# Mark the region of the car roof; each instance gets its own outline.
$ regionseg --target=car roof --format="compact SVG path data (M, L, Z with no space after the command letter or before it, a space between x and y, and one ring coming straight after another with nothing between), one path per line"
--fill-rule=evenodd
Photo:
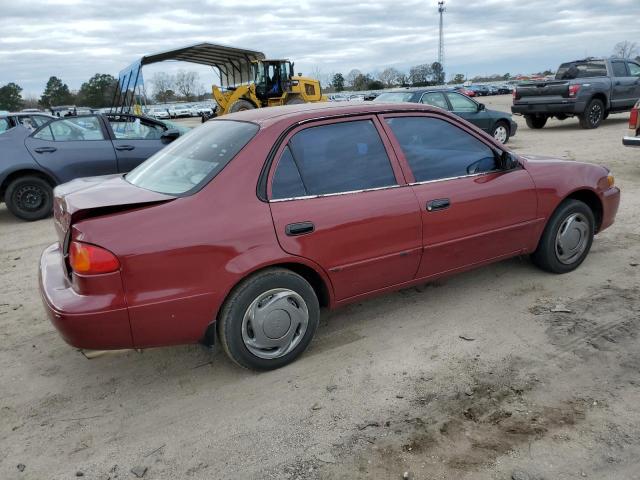
M44 116L52 118L58 118L44 112L10 112L9 114L3 115L1 116L32 116L37 115Z
M411 103L363 102L321 102L278 106L248 110L226 115L220 118L220 121L229 120L238 120L252 122L265 126L278 122L286 121L293 123L309 120L340 116L392 113L413 112L413 111L442 113L441 109L422 104Z

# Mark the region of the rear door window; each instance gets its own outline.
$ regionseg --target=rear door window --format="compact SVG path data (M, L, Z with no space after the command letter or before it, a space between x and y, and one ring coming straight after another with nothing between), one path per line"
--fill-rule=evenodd
M628 75L627 68L625 62L619 61L615 61L617 62L612 62L613 73L614 77L627 77Z
M0 118L0 133L2 133L6 131L10 128L10 124L7 118Z
M311 196L349 192L397 185L390 160L374 123L370 120L359 120L312 127L300 131L291 138L277 165L272 184L272 200L302 196Z
M472 135L448 122L437 118L429 117L395 117L386 120L398 141L417 182L439 180L489 172L497 169L496 157L493 150Z
M449 108L448 104L442 92L430 92L424 94L421 99L421 103L441 108L446 110L450 109Z

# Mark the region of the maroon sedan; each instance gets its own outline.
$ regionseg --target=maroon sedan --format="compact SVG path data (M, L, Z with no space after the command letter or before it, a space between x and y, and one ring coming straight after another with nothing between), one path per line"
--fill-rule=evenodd
M127 175L81 179L60 186L55 190L54 219L59 241L43 251L40 267L42 296L50 319L70 345L88 349L142 348L219 339L229 356L241 366L259 369L277 368L291 362L307 348L318 325L320 307L334 307L518 255L531 254L534 263L549 272L564 273L576 269L588 254L594 235L613 223L621 195L606 167L552 159L517 156L459 117L423 104L312 104L251 110L209 121L168 146Z

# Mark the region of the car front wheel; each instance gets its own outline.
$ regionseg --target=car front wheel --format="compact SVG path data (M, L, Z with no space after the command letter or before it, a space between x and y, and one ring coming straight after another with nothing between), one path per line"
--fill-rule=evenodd
M44 179L36 176L29 175L15 179L9 184L5 193L5 202L10 212L15 216L23 220L34 221L48 217L51 213L53 205L53 190L51 185Z
M509 127L505 122L501 121L496 123L493 130L492 135L496 140L502 144L506 144L508 141L510 136Z
M218 332L221 343L228 356L236 363L243 367L258 370L269 370L279 368L292 362L307 348L317 328L319 321L319 304L318 299L312 287L304 278L289 270L277 268L271 268L258 273L248 278L235 288L229 296L218 319Z
M545 270L554 273L565 273L575 270L585 259L591 247L595 231L595 218L592 209L581 201L571 199L565 201L558 207L549 220L536 250L532 255L532 259L536 265Z

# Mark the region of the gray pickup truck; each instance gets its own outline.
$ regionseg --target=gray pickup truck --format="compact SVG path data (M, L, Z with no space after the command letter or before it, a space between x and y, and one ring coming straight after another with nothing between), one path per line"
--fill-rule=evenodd
M587 129L597 128L610 113L629 111L640 97L640 64L632 60L617 58L597 59L590 58L564 63L560 66L554 80L524 83L517 86L513 98L512 113L524 115L529 128L542 129L550 116L562 120L574 116L578 117L581 127Z

